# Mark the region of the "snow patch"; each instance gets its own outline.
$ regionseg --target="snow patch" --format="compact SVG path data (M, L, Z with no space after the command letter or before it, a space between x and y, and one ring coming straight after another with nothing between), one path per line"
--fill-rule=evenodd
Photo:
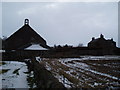
M44 48L38 44L32 44L32 45L24 49L27 50L49 50L45 48Z

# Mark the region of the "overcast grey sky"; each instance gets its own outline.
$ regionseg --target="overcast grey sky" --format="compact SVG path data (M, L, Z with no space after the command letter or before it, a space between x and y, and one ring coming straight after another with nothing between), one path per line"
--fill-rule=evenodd
M6 36L8 37L20 28L24 23L24 19L27 18L30 20L30 26L36 31L47 41L48 45L53 46L51 45L58 44L56 45L60 44L62 45L67 44L76 46L77 45L82 42L85 46L90 41L92 37L98 38L101 33L105 35L105 38L109 39L111 38L118 43L118 3L116 2L68 2L64 2L60 3L56 2L35 2L37 3L31 2L33 3L28 2L24 3L26 2L20 3L22 2L3 2L2 5L2 34L0 33L1 36Z

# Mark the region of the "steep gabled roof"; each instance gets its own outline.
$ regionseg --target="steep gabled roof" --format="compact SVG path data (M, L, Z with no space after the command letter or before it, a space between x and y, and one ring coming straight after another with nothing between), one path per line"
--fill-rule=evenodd
M41 45L42 46L46 48L49 46L46 45L46 41L36 32L29 26L29 20L27 19L25 19L25 24L17 31L8 38L6 39L5 44L5 48L8 50L12 50L23 49L27 46L28 46L32 43L36 43Z

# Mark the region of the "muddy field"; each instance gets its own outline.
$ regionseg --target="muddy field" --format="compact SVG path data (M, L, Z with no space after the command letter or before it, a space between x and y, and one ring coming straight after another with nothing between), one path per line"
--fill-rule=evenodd
M42 60L42 62L46 67L49 71L51 71L56 78L66 86L64 87L71 88L104 88L116 89L120 88L120 57L114 56L115 57L107 56L96 57L90 56L84 56L79 58L74 58L56 59L46 59Z

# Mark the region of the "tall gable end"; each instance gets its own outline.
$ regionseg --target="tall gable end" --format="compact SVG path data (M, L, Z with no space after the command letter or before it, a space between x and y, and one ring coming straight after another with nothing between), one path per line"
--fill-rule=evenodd
M25 46L26 48L26 46L31 44L32 43L40 44L42 46L46 48L47 47L48 47L45 40L36 32L29 26L29 20L27 19L25 19L24 26L23 26L17 31L13 34L7 39L6 38L5 45L5 49L8 50L13 50L24 49Z

